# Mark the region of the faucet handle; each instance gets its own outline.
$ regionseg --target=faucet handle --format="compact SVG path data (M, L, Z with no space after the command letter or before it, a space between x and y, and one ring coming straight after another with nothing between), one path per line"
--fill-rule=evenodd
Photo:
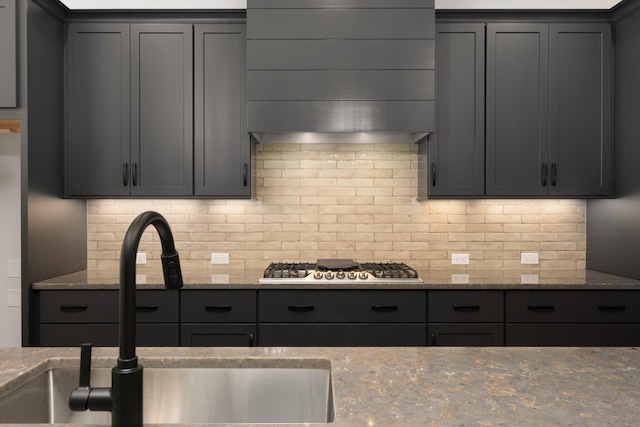
M161 258L164 276L165 286L168 289L180 289L183 285L183 281L178 253L174 252L169 254L162 253Z
M91 360L92 344L82 344L81 347L80 363L79 382L79 386L75 389L72 392L69 399L69 406L72 411L86 411L88 408L89 396L91 392L90 382L91 370Z

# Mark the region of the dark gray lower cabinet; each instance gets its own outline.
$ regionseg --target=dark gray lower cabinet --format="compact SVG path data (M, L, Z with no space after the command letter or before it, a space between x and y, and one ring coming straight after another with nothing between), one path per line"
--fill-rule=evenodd
M426 291L326 290L272 290L259 292L259 346L421 346L426 345Z
M488 290L437 290L429 292L428 301L428 314L429 324L428 329L429 345L448 346L504 346L504 291Z
M181 335L180 346L256 346L256 292L251 290L183 290L181 300Z
M633 346L640 345L640 291L506 291L506 346Z
M38 292L39 317L38 343L42 346L78 346L85 342L98 346L118 346L118 290L53 290ZM136 293L136 311L137 325L136 344L142 346L179 346L179 293L174 291L149 290Z

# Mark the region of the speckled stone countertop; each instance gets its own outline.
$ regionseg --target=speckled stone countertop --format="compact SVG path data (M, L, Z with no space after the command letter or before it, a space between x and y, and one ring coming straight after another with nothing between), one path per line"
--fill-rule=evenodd
M625 290L640 289L640 280L627 278L590 270L545 270L541 269L503 270L453 268L419 271L419 277L425 282L421 284L379 284L356 282L313 283L309 285L273 284L259 284L263 270L198 270L182 269L186 289L418 289L610 289L621 289ZM117 271L101 271L83 270L73 273L37 282L32 287L37 290L68 289L118 289L119 277ZM161 268L138 268L137 285L139 289L155 289L164 287Z
M358 426L502 426L637 426L640 418L640 354L637 348L477 348L452 347L396 348L268 348L142 348L137 352L144 367L201 367L287 364L292 367L305 365L307 358L314 364L319 359L326 359L331 366L335 411L335 427ZM50 367L78 366L79 349L51 348L0 349L0 396ZM93 366L112 367L118 350L114 348L95 348Z

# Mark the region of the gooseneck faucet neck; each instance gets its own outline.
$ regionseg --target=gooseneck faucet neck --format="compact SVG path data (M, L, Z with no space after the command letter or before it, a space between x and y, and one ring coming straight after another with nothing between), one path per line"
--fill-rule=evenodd
M131 223L125 236L121 250L120 269L120 310L119 329L120 349L118 363L118 367L124 369L137 367L137 358L135 349L136 335L136 255L140 241L144 232L149 225L153 225L159 234L162 248L162 264L166 289L179 289L182 285L182 279L178 256L175 249L173 236L169 225L164 217L158 213L149 211L141 214Z

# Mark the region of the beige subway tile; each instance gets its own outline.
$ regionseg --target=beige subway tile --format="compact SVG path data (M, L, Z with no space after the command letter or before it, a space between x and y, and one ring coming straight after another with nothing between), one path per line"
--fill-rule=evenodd
M373 215L393 215L393 206L387 206L367 205L355 204L355 214L362 215L368 214Z
M577 242L561 241L554 242L540 242L540 249L543 251L575 251L577 248Z
M431 223L430 226L430 230L435 233L464 233L466 230L466 226L465 224Z
M339 178L344 179L352 179L358 177L357 170L351 169L322 169L317 171L318 178L327 179L333 179L335 180Z
M371 242L361 242L356 242L356 250L360 252L368 251L372 252L376 250L380 250L389 251L393 249L393 242L379 242L375 241Z
M523 241L523 233L508 233L485 233L485 240L488 241L514 242L519 242Z
M319 242L301 241L282 241L282 249L286 251L291 250L295 250L316 251L318 250Z
M374 252L374 259L383 262L391 260L396 261L409 260L411 255L409 251L398 251L394 250L390 251L379 250Z
M374 233L368 232L344 232L342 233L338 233L336 237L336 242L347 242L366 241L370 241L368 242L374 241Z
M379 196L388 197L393 196L393 188L380 188L380 189L373 187L359 187L355 188L357 197L368 197L369 203L367 204L374 204L374 197Z
M466 250L466 242L454 242L446 240L448 241L435 242L431 241L429 246L431 251L462 251Z
M393 228L392 224L370 223L356 223L356 232L364 232L387 233L393 233Z
M504 224L504 233L537 233L542 231L540 224Z
M523 222L521 215L497 215L489 214L485 216L485 218L487 223L495 223L508 224L508 223L512 224L519 223Z
M450 241L466 241L464 242L473 241L485 241L485 233L463 233L451 232L447 234Z
M475 242L466 242L466 246L469 251L492 251L496 252L501 251L506 253L510 253L508 251L504 251L504 246L503 242L479 241Z
M499 270L505 268L505 263L506 265L507 260L501 260L486 259L482 260L475 260L472 265L473 268L482 269L490 269Z
M538 241L543 242L541 241L551 242L558 241L558 233L522 233L522 241Z
M429 242L417 242L413 241L409 242L405 241L397 241L393 243L393 250L402 251L428 251L429 247Z
M462 215L458 214L451 214L447 216L447 222L454 224L473 224L471 223L479 224L485 222L485 215L474 215L466 214Z
M523 241L513 241L512 242L506 241L503 242L505 250L517 250L523 252L539 252L541 249L541 242Z

